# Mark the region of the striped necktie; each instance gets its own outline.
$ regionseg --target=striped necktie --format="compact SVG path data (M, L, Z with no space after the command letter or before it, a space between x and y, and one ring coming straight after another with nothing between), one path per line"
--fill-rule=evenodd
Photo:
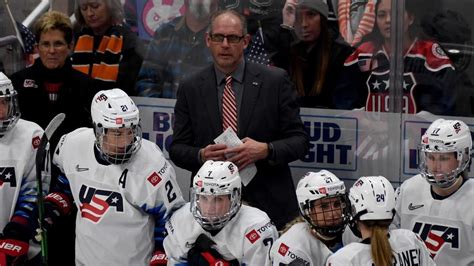
M223 128L224 132L230 126L237 134L237 109L236 98L233 90L232 89L232 76L228 75L225 79L225 84L223 96L222 109L222 118Z

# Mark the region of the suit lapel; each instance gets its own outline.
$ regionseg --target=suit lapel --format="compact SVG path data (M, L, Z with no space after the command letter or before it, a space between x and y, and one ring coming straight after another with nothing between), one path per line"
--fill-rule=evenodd
M216 82L215 72L212 65L201 77L200 82L201 83L197 86L200 91L200 96L205 106L202 107L207 110L210 120L209 122L212 127L214 131L216 136L222 132L222 125L218 103L217 91ZM201 121L204 123L206 121Z
M242 137L246 136L249 124L252 118L253 111L258 99L262 82L260 77L260 73L250 62L246 62L245 66L244 79L244 87L242 103L241 104L239 122L240 122L238 136Z

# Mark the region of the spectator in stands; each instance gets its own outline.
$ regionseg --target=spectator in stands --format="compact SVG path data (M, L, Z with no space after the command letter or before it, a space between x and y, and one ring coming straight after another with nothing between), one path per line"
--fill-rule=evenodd
M474 85L472 79L472 71L470 71L472 52L472 32L470 24L466 18L459 12L451 10L445 10L430 13L422 18L420 25L424 33L437 42L441 44L454 64L456 72L455 87L457 91L456 108L455 116L474 116Z
M158 28L148 48L148 51L139 74L136 86L136 91L139 96L170 98L176 98L176 92L181 80L198 70L205 64L212 62L212 57L206 46L205 37L206 30L209 24L211 14L217 10L217 0L208 0L204 1L196 0L185 0L186 10L184 15L176 18Z
M454 112L456 92L452 88L454 77L454 66L439 44L430 41L417 39L416 26L417 26L415 13L417 1L411 0L405 3L403 47L404 61L402 112L407 113L417 113L423 110L436 114L450 115ZM334 99L336 107L342 109L365 108L366 111L383 112L390 112L389 101L389 80L391 44L391 0L382 0L377 2L375 11L377 16L376 25L373 32L368 36L367 41L363 43L346 59L343 71L339 77Z
M265 66L249 62L243 58L243 52L249 42L250 37L247 33L245 19L242 15L232 10L226 10L215 13L211 19L211 26L205 39L214 59L214 64L207 65L204 69L183 81L178 90L173 131L173 140L170 147L170 157L176 165L195 173L206 160L229 160L236 164L241 170L255 162L257 172L243 189L243 198L247 203L268 213L279 229L298 214L298 207L293 183L288 163L304 157L309 147L308 136L301 121L293 85L284 71L278 68ZM222 134L224 130L232 130L244 143L234 147L223 144L213 144L216 137Z
M280 55L277 56L276 65L288 70L295 86L300 97L300 104L304 107L316 107L333 108L332 101L334 89L338 75L342 70L344 61L352 52L352 48L347 44L334 40L334 36L331 36L328 24L328 6L321 0L299 0L295 13L291 14L285 9L283 11L285 18L286 25L294 21L294 25L299 41L290 47L281 47ZM296 14L296 18L291 18Z
M27 68L12 75L12 82L18 93L19 102L21 106L22 118L38 123L42 128L46 127L51 119L58 113L66 113L66 119L50 140L51 150L56 146L61 136L77 128L90 125L90 115L88 110L93 97L92 80L84 74L73 69L69 59L73 44L73 31L71 23L67 16L55 11L44 14L37 22L34 28L38 51L40 56L31 67ZM53 232L50 238L51 263L74 263L74 219L71 218L71 226L65 225L69 231L61 231L63 227L59 226L57 233ZM58 182L53 171L52 183ZM59 257L68 259L66 260L56 261ZM59 249L62 256L58 255Z
M350 204L347 199L345 183L332 173L326 170L322 170L318 172L309 172L304 175L298 183L296 191L301 215L286 226L287 229L273 245L270 252L270 257L272 261L273 265L324 265L328 257L343 246L342 239L342 235L349 219L350 209Z
M277 53L280 41L280 26L282 23L281 11L286 1L276 0L266 0L264 1L220 1L220 9L231 9L243 15L247 21L247 30L251 37L250 43L246 49L244 55L246 60L250 62L267 65L274 65L270 58Z
M84 74L73 69L69 59L73 44L73 31L71 23L67 16L59 12L53 11L44 14L34 26L35 36L40 57L36 59L33 66L13 74L11 78L14 86L18 90L20 106L22 104L22 118L38 123L42 128L46 127L51 119L58 113L66 113L66 119L59 130L66 133L78 127L90 125L90 121L88 109L94 93L91 79ZM50 140L53 147L61 135L61 131L55 139Z
M130 27L131 31L137 34L139 33L138 26L138 20L139 18L137 12L137 6L136 0L125 0L123 7L124 9L124 20L126 24Z
M72 57L72 63L74 68L88 75L97 81L97 86L103 89L110 88L120 88L127 92L128 95L135 96L134 89L135 82L142 62L142 56L139 55L140 47L137 36L127 27L122 25L123 17L123 8L120 0L75 0L75 16L82 29L76 39L77 40Z
M472 140L470 127L461 120L453 120L437 119L430 125L421 138L418 148L418 174L404 181L397 191L396 214L393 222L395 226L415 232L425 243L432 257L437 265L474 265L474 236L472 228L474 217L471 204L474 200L474 180L468 176L471 163L472 147Z

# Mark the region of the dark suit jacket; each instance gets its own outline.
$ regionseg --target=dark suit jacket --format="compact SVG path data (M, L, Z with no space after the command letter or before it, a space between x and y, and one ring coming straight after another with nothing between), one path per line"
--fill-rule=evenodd
M244 74L244 86L243 97L240 109L238 131L239 138L249 137L259 142L272 143L274 148L274 156L269 160L263 160L256 162L257 174L243 191L243 199L250 204L267 212L279 229L298 214L298 209L294 185L288 163L304 157L309 147L308 137L300 118L294 87L285 71L280 69L246 62ZM212 65L182 82L178 90L175 108L175 117L173 141L170 148L170 158L178 166L194 173L203 165L198 158L198 151L209 144L214 144L213 140L223 132L221 114L219 110L215 71Z

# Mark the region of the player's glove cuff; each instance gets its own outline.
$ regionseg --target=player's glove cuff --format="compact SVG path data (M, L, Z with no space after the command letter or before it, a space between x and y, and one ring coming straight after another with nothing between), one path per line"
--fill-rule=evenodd
M12 239L19 240L24 242L28 242L32 237L33 233L29 226L15 221L12 221L8 222L3 231L3 239Z
M162 250L155 250L155 252L154 252L151 260L150 261L150 266L156 266L167 265L168 260L166 255L164 251Z
M55 209L61 214L59 215L66 215L70 214L72 205L70 199L65 194L61 193L49 193L45 198L45 203L50 203L56 207Z
M27 259L27 254L29 246L28 242L20 241L22 240L8 239L0 239L0 265L22 265Z

